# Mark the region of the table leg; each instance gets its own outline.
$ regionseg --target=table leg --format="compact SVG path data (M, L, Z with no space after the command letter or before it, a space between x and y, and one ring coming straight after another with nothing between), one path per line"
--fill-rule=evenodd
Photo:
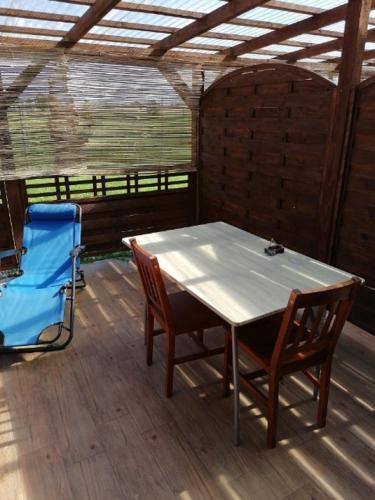
M313 399L316 400L318 399L319 390L318 386L314 385L313 392ZM315 375L317 379L320 379L320 365L317 365L315 368Z
M147 343L146 328L148 317L148 311L147 302L145 302L144 313L144 327L143 325L144 331L144 345L148 344Z
M235 326L231 325L232 349L232 359L233 381L234 390L233 394L234 406L234 444L239 447L240 441L240 412L239 389L239 362L238 355L237 334Z

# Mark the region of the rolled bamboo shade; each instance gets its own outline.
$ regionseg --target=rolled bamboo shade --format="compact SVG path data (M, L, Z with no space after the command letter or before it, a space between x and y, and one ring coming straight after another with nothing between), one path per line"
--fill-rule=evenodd
M177 63L133 60L117 62L87 55L67 54L57 51L30 51L14 52L3 46L0 50L0 180L57 175L68 175L166 171L193 171L191 147L192 135L192 113L198 106L202 85L194 83L194 75L202 73L196 66Z

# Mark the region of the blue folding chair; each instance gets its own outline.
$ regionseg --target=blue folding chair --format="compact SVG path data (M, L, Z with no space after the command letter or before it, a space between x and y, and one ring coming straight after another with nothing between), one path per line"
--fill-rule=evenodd
M0 352L31 352L63 349L71 342L74 332L74 311L76 283L80 281L85 286L84 276L79 267L79 257L84 248L81 244L81 208L73 203L65 203L55 204L42 203L29 206L26 211L22 248L0 252L0 259L18 254L20 258L18 276L4 284L0 285ZM56 335L51 339L43 340L43 333L52 326L56 327ZM70 304L68 325L65 325L65 310L67 300Z

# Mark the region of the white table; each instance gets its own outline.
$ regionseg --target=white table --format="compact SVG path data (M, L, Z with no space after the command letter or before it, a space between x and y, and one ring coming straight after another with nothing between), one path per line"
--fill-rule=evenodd
M148 251L158 257L160 268L187 291L220 316L231 325L233 349L234 414L235 442L239 445L239 379L236 328L240 326L284 310L286 306L292 289L316 288L333 284L351 278L350 274L301 254L285 248L285 253L270 257L264 253L264 248L269 244L266 240L222 222L218 222L136 236L137 242ZM129 238L123 238L123 243L129 246Z

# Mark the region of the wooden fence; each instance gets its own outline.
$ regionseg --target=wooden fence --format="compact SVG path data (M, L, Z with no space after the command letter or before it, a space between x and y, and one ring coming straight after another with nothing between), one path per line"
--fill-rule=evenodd
M5 183L8 189L12 188L12 199L16 187L20 198L25 204L10 207L12 213L18 213L18 222L13 229L18 236L22 229L22 214L29 203L45 201L49 202L71 200L80 204L83 212L83 241L89 252L97 252L124 249L121 243L122 237L140 233L180 227L191 224L195 219L195 177L193 173L187 174L164 174L142 175L133 174L118 176L55 177L17 181L17 186L13 186L11 182ZM10 230L2 232L1 248L13 247ZM6 212L0 212L0 227L4 226L9 218ZM4 193L4 184L2 184L0 193Z
M326 219L329 215L324 201L333 196L332 187L325 181L329 176L332 165L327 160L330 143L337 89L332 83L305 70L281 65L268 65L239 70L224 77L208 89L202 98L200 110L200 151L199 172L200 216L202 221L222 220L267 238L273 237L287 246L310 256L324 258L319 252L322 247L327 247L331 240L335 241L330 262L367 280L362 290L350 319L375 334L375 78L363 83L358 89L354 112L354 121L350 132L351 136L339 215L332 234L327 233Z

